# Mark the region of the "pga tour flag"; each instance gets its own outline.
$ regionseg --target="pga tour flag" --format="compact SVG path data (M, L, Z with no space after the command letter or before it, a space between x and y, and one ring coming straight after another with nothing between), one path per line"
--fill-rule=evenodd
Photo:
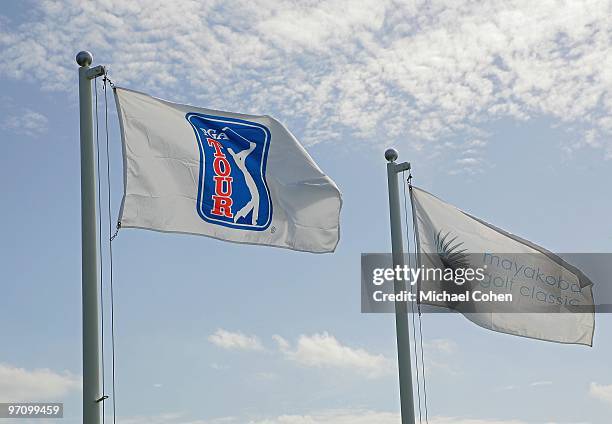
M462 211L419 188L411 187L411 195L419 240L419 249L422 268L452 269L457 272L458 268L480 270L481 275L471 281L457 278L458 272L453 277L456 281L445 281L421 278L420 302L456 310L478 325L495 331L542 340L592 346L594 327L594 313L592 283L582 272L552 253L530 242L491 225ZM482 302L490 297L496 301ZM424 293L431 293L427 298Z
M169 102L127 89L115 88L115 96L121 129L124 154L124 195L120 215L120 226L203 235L234 242L274 246L309 252L333 252L339 240L339 215L341 207L341 194L335 183L324 174L292 134L279 122L268 116L256 116L210 110Z

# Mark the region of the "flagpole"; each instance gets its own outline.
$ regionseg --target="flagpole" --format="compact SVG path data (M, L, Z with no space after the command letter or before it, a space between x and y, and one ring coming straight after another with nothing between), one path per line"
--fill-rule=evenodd
M407 303L395 301L395 310L396 332L398 360L400 394L401 418L402 424L414 424L415 422L410 349L409 332L407 310ZM410 169L410 163L406 162L397 164L398 152L393 149L387 149L384 156L388 162L387 167L389 202L392 251L393 267L403 267L404 263L403 240L398 182L398 173ZM394 293L398 294L405 290L405 284L401 281L394 279Z
M99 424L101 420L102 395L100 385L100 336L99 305L98 250L96 184L95 155L94 146L92 92L92 80L104 74L104 68L100 66L90 68L93 58L90 52L82 51L76 55L76 61L80 67L79 72L80 137L81 173L81 219L82 241L82 326L83 348L83 424Z

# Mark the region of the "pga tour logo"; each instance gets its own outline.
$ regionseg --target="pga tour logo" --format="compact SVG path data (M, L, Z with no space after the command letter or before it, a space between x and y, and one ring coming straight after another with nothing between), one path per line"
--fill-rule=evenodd
M186 118L193 128L198 142L200 157L200 162L197 207L198 214L206 222L232 228L259 231L267 229L272 220L272 207L270 195L265 179L268 150L271 136L269 129L258 123L237 119L193 113L187 113Z

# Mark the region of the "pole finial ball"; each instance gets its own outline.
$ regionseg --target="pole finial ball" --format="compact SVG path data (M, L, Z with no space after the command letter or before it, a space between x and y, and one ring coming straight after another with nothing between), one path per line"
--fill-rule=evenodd
M91 65L92 61L93 63L93 58L92 54L88 51L80 51L76 56L76 61L78 65L82 67Z
M394 162L398 157L398 151L392 148L390 148L385 151L385 156L386 160L390 162Z

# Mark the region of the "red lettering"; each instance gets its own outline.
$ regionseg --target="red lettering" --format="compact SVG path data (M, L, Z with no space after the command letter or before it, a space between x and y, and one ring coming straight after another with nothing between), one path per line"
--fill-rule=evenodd
M231 171L231 167L229 162L226 158L224 154L223 156L215 157L214 161L213 162L213 167L216 174L216 175L220 176L225 177L229 175Z
M229 218L233 217L231 210L231 206L233 202L230 197L225 197L213 195L212 197L213 201L213 207L211 211L212 214L220 216L225 216Z
M229 176L231 173L231 166L223 151L223 145L218 141L207 137L208 145L214 148L214 152L213 169L215 174L213 177L215 194L212 196L213 206L210 213L214 215L232 218L233 216L231 209L233 202L231 198L232 190L232 184L233 178Z
M221 150L222 149L222 145L219 141L209 138L207 138L207 143L215 149L215 153L214 156L217 157L225 157Z
M219 196L231 197L232 191L232 182L233 178L225 176L214 176L213 179L215 183L215 194Z

